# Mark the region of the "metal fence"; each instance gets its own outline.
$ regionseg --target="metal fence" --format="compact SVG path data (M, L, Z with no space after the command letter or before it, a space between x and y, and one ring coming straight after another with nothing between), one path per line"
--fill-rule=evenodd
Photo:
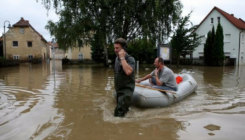
M1 60L0 61L0 67L7 67L14 66L18 66L20 62L19 60L7 60L3 59Z
M180 65L191 65L202 66L206 65L204 63L204 60L202 59L180 59L179 62ZM224 61L224 66L234 66L236 63L236 58L226 58ZM174 60L173 59L172 64L177 64L177 62L178 61Z

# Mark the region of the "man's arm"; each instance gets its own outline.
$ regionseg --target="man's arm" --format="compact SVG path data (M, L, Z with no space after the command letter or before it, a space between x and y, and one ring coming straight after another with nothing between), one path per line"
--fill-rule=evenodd
M141 79L136 79L135 81L136 83L140 83L140 82L150 78L152 77L151 74L149 74L147 75Z
M157 74L155 75L156 79L155 77L157 86L160 86L164 83L162 82L161 82Z
M155 77L157 86L160 86L164 83L162 81L161 83L159 76L158 78L158 73L159 69L156 69L154 75L155 73Z
M125 53L124 49L121 49L118 54L118 56L121 62L121 64L125 73L127 74L125 75L129 75L133 72L134 62L135 64L134 59L132 62L128 62L132 65L129 65L127 61L125 59L126 51Z
M127 74L125 75L129 75L133 72L133 68L129 65L125 59L126 58L122 59L121 58L121 62L124 72Z

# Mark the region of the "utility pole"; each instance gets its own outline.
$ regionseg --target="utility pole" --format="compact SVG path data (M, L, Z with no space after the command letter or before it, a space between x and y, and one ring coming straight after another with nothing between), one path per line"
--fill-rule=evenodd
M11 25L9 21L7 19L4 23L4 44L3 42L4 46L4 57L6 60L6 41L5 28L5 22L8 22L9 24L7 28L11 28Z

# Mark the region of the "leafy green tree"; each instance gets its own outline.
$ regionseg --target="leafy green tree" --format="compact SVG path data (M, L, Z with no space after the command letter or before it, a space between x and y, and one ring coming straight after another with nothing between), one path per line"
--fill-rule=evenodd
M223 45L224 47L224 43L223 38L224 40L223 33L223 29L220 23L219 22L217 26L216 33L214 42L214 46L212 52L212 61L214 66L221 66L223 65L224 55L224 50Z
M212 65L213 61L212 63L213 59L212 57L213 55L214 42L215 38L215 32L214 27L212 27L212 31L209 31L207 36L206 43L204 45L204 61L205 65L209 65L208 66Z
M211 58L212 54L212 50L211 49L212 45L209 44L212 44L211 41L212 32L210 30L207 35L207 37L206 41L204 45L204 64L206 65L210 65L210 63L212 59Z
M128 47L127 51L130 55L134 56L135 60L140 62L141 63L152 64L157 56L157 49L155 44L154 41L144 38L142 39L136 39L128 42ZM112 63L114 63L115 57L114 49L113 44L109 46L108 51L109 59L113 61Z
M84 42L92 43L92 57L100 57L98 53L104 54L104 61L107 57L107 48L117 37L122 37L129 41L133 40L140 37L145 37L151 40L155 43L160 43L164 41L164 38L168 37L171 32L172 25L175 25L181 13L182 5L179 0L109 0L42 0L44 5L48 10L53 5L60 17L60 20L56 23L49 21L46 27L52 35L56 38L58 43L62 48L66 49L70 47L75 47L75 42L80 39ZM86 37L86 40L82 39Z
M189 21L191 13L186 16L181 18L180 19L177 25L177 29L175 31L173 35L170 43L172 47L173 53L177 59L177 67L179 66L179 62L181 54L184 57L189 53L193 51L199 44L200 46L202 36L198 36L198 34L194 33L192 33L193 29L196 28L195 26L189 27L191 24L191 22Z

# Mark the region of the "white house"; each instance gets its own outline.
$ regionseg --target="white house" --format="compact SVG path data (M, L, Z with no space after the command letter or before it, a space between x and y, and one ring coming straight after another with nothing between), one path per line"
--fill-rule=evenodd
M54 49L55 48L54 52L55 56L55 59L60 59L67 58L73 60L85 60L83 59L91 60L91 49L90 45L83 45L85 46L80 48L78 47L69 48L65 51L59 48L59 46L56 42L54 45L55 46ZM50 58L53 59L53 44L54 43L48 42L49 46L49 50Z
M217 7L214 7L198 26L195 30L194 32L195 32L201 36L205 36L202 39L201 45L199 45L193 53L193 58L199 58L203 57L204 47L205 42L207 38L207 33L212 30L213 25L215 29L216 31L217 25L220 21L221 26L223 27L224 39L224 51L226 58L235 58L236 60L236 65L245 65L245 20L244 22L241 18L237 18L232 14L230 14L222 10Z
M55 43L54 46L55 50L54 48L55 59L61 59L65 58L65 51L61 49L59 49L59 47L57 43ZM50 58L53 59L53 43L49 42L48 41L49 45L49 48Z

